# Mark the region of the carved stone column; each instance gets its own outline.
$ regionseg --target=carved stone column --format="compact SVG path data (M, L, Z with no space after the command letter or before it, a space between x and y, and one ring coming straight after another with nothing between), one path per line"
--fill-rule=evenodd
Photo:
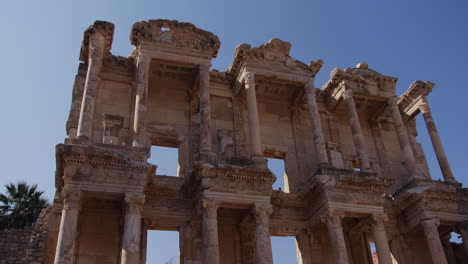
M434 122L432 116L428 101L426 97L421 98L422 103L420 104L419 108L423 115L430 138L441 170L445 181L459 183L455 179L452 172L451 168L444 150L439 134Z
M202 205L203 209L202 216L203 217L202 222L203 257L203 263L219 264L219 239L218 234L217 211L221 202L209 200L203 200Z
M329 212L322 217L322 221L327 224L328 231L329 233L332 251L333 257L333 264L348 264L349 262L345 241L342 227L341 223L342 217L343 219L343 214L338 212Z
M79 118L77 132L77 138L87 140L91 140L93 127L95 103L97 95L97 91L100 79L99 74L103 66L105 47L105 39L104 32L97 31L93 31L89 37L88 60L88 65L87 72Z
M386 220L385 216L373 215L371 219L372 231L373 231L379 264L392 264L392 260L390 251L388 241L386 234L384 222Z
M141 262L140 256L141 248L141 232L142 228L141 221L141 213L142 207L145 201L145 194L139 194L127 193L125 196L125 218L123 238L122 244L121 261L122 264L137 264Z
M398 138L403 157L404 163L409 173L411 178L415 177L419 177L417 171L416 160L411 146L409 140L408 134L405 126L403 122L399 108L398 109L397 98L395 97L388 99L388 104L391 112Z
M201 142L200 148L201 152L212 152L211 130L210 127L211 118L210 97L209 84L210 64L201 64L199 67L199 84L200 114L201 118L200 125L200 134Z
M442 244L446 255L448 264L456 264L456 258L453 249L453 247L450 241L451 235L451 233L447 233L442 236L441 237Z
M353 93L351 89L346 89L343 94L343 98L346 104L348 115L349 124L351 128L352 132L353 139L360 165L361 171L371 171L370 163L366 149L363 135L353 97Z
M296 252L297 262L300 264L312 264L312 258L317 258L317 256L313 256L313 255L310 238L308 237L310 236L307 229L302 229L304 230L299 231L297 235L296 236Z
M271 242L269 222L269 216L273 210L271 205L265 205L255 204L253 208L253 212L255 217L255 228L256 250L256 264L272 264L273 262Z
M463 245L465 249L466 254L468 255L468 222L465 222L458 225L457 226L458 231L462 237L463 243Z
M248 116L248 120L250 139L251 150L252 156L261 156L261 151L260 127L259 120L257 103L256 96L254 74L252 73L247 73L244 78L245 78L246 97L247 103Z
M74 264L74 253L78 219L80 198L80 191L73 189L63 189L62 192L63 202L63 206L56 250L54 264Z
M438 231L439 219L429 219L421 221L424 228L426 238L431 256L432 256L433 263L442 264L447 264L447 260L441 243L440 236Z
M133 141L132 146L141 148L146 147L148 143L146 135L146 117L148 96L148 92L149 70L150 66L151 58L140 53L136 58L136 82L135 105L134 115L133 134Z
M313 134L314 141L318 156L319 160L319 164L322 165L328 164L328 160L323 133L320 117L316 100L315 91L314 79L312 78L308 80L305 86L305 94L306 94L309 111L310 118L312 126Z

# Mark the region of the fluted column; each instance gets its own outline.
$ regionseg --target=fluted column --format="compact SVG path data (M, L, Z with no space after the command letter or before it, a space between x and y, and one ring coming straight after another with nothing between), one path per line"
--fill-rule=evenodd
M203 259L203 263L218 264L219 262L219 239L218 234L217 211L221 202L210 200L203 200L202 205L203 209L202 216L202 227Z
M59 231L54 263L57 264L70 264L74 263L74 253L78 219L80 198L80 191L73 189L62 189L63 206Z
M453 247L450 241L451 235L451 233L447 233L443 235L442 234L441 239L442 243L447 259L448 264L456 264L456 258L453 249Z
M423 226L426 238L430 253L434 264L447 264L447 260L443 249L438 230L439 223L440 223L439 219L429 219L421 221Z
M350 89L346 89L343 94L343 98L346 104L348 115L348 119L351 129L355 147L359 161L361 171L371 171L370 163L366 149L363 135L353 97L353 91Z
M397 102L397 98L393 97L388 100L388 103L390 111L391 112L398 138L400 147L405 165L409 173L411 178L416 177L422 177L418 176L416 162L414 154L411 146L409 140L408 134L405 126L403 122L399 108Z
M151 58L140 53L136 58L136 84L135 103L133 131L133 140L132 147L146 147L148 143L146 133L146 116L147 110L148 92L149 70L150 66Z
M245 78L246 98L247 102L248 118L249 130L251 150L252 156L261 156L261 149L260 128L257 103L256 97L254 73L247 73L244 78Z
M379 264L392 264L392 260L389 246L386 234L384 222L386 220L385 216L373 215L371 219L371 224L375 242Z
M468 223L466 222L457 225L457 229L460 234L462 237L463 241L463 245L465 249L466 254L468 255Z
M96 31L91 33L89 37L88 58L88 65L86 78L84 88L77 131L77 138L87 140L91 140L92 138L95 104L99 82L99 74L103 66L105 46L105 37L103 32Z
M127 193L125 196L125 218L123 238L122 242L121 263L124 264L137 264L141 262L141 240L141 233L142 229L141 220L141 215L142 207L145 201L145 194L139 194Z
M421 103L419 108L423 115L429 135L441 170L445 181L454 182L458 183L454 177L449 163L445 152L437 129L432 117L431 111L429 105L427 98L423 96L421 99Z
M255 204L253 208L253 212L255 217L255 228L256 250L256 264L272 264L273 262L271 242L269 220L269 216L273 210L271 205L266 205Z
M306 94L307 102L309 110L309 114L312 126L313 134L314 141L317 152L320 165L328 164L328 160L323 133L319 112L316 100L315 91L314 79L312 78L307 81L304 89Z
M200 108L201 124L200 129L201 147L200 145L201 152L212 152L211 131L210 126L211 118L210 97L209 84L210 64L201 64L199 67L199 88Z
M345 241L342 227L341 223L342 217L343 219L343 214L338 212L329 212L322 217L322 221L326 223L328 229L331 245L333 257L333 264L348 264L349 262Z

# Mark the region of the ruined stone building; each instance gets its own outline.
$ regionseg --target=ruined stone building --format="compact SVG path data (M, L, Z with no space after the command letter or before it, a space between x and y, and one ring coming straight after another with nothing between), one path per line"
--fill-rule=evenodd
M232 63L225 72L210 69L211 60L216 57L220 44L218 37L189 23L157 19L135 23L129 36L135 50L126 58L110 54L115 25L98 20L85 31L66 130L67 139L56 147L56 197L48 218L43 263L145 263L147 230L174 230L180 233L180 263L187 264L267 264L272 263L271 236L295 236L299 263L373 263L369 243L375 243L379 264L467 263L468 239L468 191L454 178L426 98L435 85L428 81L414 81L402 95L395 94L397 79L372 70L365 62L344 70L337 68L331 72L329 81L321 88L315 87L314 78L322 65L321 59L305 64L289 56L291 43L276 39L254 48L246 44L237 45ZM157 164L147 163L152 145L178 148L178 177L157 175L158 157L152 157ZM423 149L417 140L417 130L427 129L445 181L432 181ZM276 177L267 167L267 158L283 159L285 164L284 190L271 190ZM460 234L465 242L464 247L455 247L449 240L451 231ZM427 126L416 128L415 118L421 112Z

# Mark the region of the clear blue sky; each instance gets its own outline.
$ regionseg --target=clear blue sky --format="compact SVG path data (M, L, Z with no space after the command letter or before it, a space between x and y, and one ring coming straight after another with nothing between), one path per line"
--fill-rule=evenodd
M276 37L292 43L291 56L306 62L321 58L326 62L317 77L317 85L322 86L326 82L332 69L351 67L362 61L369 62L370 68L399 79L397 86L398 94L404 92L413 80L431 80L437 84L430 98L433 114L454 172L457 179L465 184L468 180L466 160L468 145L467 103L468 93L465 79L468 75L468 29L468 1L378 1L374 0L362 1L204 1L23 1L2 1L0 8L0 46L3 61L0 65L1 94L0 99L0 137L3 141L0 151L0 186L12 181L24 180L39 184L49 198L53 198L55 161L54 146L65 138L65 123L68 115L74 78L77 71L79 53L83 32L94 20L106 20L115 24L116 28L112 53L127 56L132 50L129 40L130 29L133 22L155 18L166 18L189 22L218 35L222 43L218 57L213 61L213 68L225 70L231 62L236 45L245 42L256 46ZM425 148L433 179L441 178L440 172L424 126L419 120L420 141ZM277 263L294 263L289 259L277 259Z

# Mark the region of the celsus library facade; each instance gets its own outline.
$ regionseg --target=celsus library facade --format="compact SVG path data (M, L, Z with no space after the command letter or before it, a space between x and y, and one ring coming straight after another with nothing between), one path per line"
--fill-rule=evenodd
M229 68L223 72L211 69L211 64L221 46L217 36L190 23L158 19L134 23L129 37L134 49L128 58L111 54L114 24L98 20L84 32L69 116L66 126L67 139L56 147L56 195L45 226L43 263L112 263L133 264L146 263L148 230L170 230L179 232L180 264L272 264L271 236L295 237L298 262L304 264L338 263L373 264L370 243L375 243L377 263L422 264L468 263L468 194L453 174L437 129L437 120L433 120L428 96L435 84L429 81L414 81L402 95L396 95L397 78L374 71L365 62L346 69L335 68L324 87L316 87L314 80L323 63L320 59L305 63L290 57L290 43L276 38L255 48L247 44L238 44ZM178 154L178 173L170 176L158 174L158 162L164 162L164 157L151 157L154 164L148 162L152 146L177 148ZM435 152L444 180L432 180L424 152L416 136L420 130L427 130ZM268 167L268 158L284 160L285 175L274 175ZM465 243L459 247L449 241L451 232L459 233ZM284 188L276 191L271 187L278 177L284 177ZM416 128L415 116L423 115L425 126Z

